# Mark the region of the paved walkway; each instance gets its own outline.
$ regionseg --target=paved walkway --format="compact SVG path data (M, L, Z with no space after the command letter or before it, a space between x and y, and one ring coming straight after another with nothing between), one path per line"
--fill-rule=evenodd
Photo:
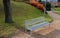
M32 37L31 35L29 35L28 33L26 33L24 31L21 30L17 32L12 38L60 38L60 24L59 24L60 23L60 15L58 15L54 13L51 11L48 12L49 15L52 17L53 20L53 22L51 23L51 26L52 26L51 28L49 28L47 27L47 28L45 28L46 29L40 30L40 31L36 32L33 33ZM52 28L52 27L54 27Z
M51 17L53 19L53 23L55 27L54 28L58 29L59 28L60 30L60 23L59 25L60 21L60 15L57 14L52 12L53 11L48 11L48 13Z
M51 16L53 20L60 20L60 15L57 14L52 12L53 11L47 11L50 16Z

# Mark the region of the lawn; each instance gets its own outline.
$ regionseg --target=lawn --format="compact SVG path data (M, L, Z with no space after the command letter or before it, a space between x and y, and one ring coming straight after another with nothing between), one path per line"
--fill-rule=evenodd
M54 12L60 15L60 8L58 7L56 8L54 8Z
M44 15L43 12L42 12L36 8L30 5L22 2L14 2L14 1L11 1L12 17L13 17L13 20L15 22L14 25L13 24L9 24L8 23L6 24L4 23L4 11L3 10L2 0L0 0L0 36L5 36L10 34L17 30L17 28L15 26L16 26L20 28L20 27L24 27L24 21L28 19L37 18L37 17L40 17ZM46 21L48 21L48 22L52 20L50 17L51 16L45 15L46 18ZM14 25L16 25L14 26Z

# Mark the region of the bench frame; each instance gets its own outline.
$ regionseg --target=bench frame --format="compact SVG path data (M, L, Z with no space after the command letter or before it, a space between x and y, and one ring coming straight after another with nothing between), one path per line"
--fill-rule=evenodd
M44 17L38 17L39 18L29 19L29 20L25 20L25 33L28 30L30 31L30 35L32 35L32 31L34 31L35 29L34 30L30 30L26 28L29 28L29 25L33 25L34 24L36 25L36 23L38 23L39 24L38 22L40 22L41 21L43 24L44 24L43 22L45 22L45 18ZM46 23L49 25L49 28L50 28L50 23L49 22ZM40 27L41 28L47 26L47 25ZM28 23L28 22L32 21L32 23ZM34 23L33 21L35 21ZM37 22L36 21L37 20ZM42 22L42 21L44 21ZM39 20L40 20L40 21ZM36 23L35 22L36 22ZM48 23L49 23L49 24ZM37 29L36 30L37 30Z

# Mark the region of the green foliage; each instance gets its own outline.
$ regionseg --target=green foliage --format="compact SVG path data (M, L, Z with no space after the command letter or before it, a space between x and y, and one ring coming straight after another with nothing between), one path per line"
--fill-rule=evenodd
M48 2L46 2L46 10L51 10L51 4Z
M51 10L51 3L43 1L39 3L42 3L45 7L45 2L46 4L46 10Z
M42 0L39 0L39 4L41 1Z

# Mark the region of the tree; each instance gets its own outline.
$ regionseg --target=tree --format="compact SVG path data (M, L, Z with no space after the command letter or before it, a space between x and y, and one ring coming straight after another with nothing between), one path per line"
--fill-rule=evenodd
M12 17L10 5L10 0L3 0L4 9L5 15L5 23L12 23L13 21L12 22Z

